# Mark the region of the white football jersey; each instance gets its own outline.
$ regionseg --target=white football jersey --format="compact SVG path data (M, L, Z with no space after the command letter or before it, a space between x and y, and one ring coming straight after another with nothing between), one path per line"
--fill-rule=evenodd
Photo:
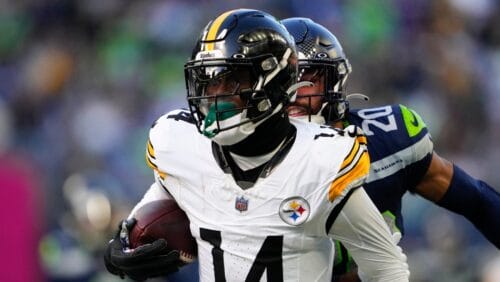
M200 281L331 281L334 251L330 233L331 227L342 207L338 205L345 196L363 183L368 174L370 161L365 148L366 137L354 134L351 127L343 131L296 120L291 120L297 131L295 141L285 158L264 178L259 178L252 188L244 190L237 185L231 174L224 173L214 158L211 141L199 133L191 120L189 112L177 109L159 118L150 131L146 158L149 165L155 170L158 181L175 199L188 216L191 223L191 231L198 244L198 250Z

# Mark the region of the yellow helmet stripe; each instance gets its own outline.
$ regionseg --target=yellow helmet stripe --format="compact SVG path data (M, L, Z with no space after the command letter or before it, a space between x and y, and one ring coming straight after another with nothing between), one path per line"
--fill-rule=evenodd
M330 186L328 193L328 197L329 201L333 202L338 196L348 189L356 187L361 185L364 181L368 175L370 164L370 159L367 151L364 151L358 161L355 165L349 172L334 180Z
M220 27L224 21L234 10L231 10L224 13L215 19L211 26L210 27L206 37L203 41L213 41L215 40ZM210 51L214 49L215 42L209 42L211 43L206 43L205 49L206 51Z

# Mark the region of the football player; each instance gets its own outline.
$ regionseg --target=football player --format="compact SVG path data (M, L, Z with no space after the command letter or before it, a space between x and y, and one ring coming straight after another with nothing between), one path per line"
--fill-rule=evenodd
M155 199L172 197L186 213L191 223L191 231L197 242L200 281L331 281L334 253L333 238L342 242L357 261L363 279L374 281L408 281L409 273L405 256L393 241L389 228L361 186L368 174L370 161L365 146L365 138L354 125L341 130L297 120L289 120L286 110L291 96L296 93L298 69L294 40L283 25L270 15L256 10L240 9L226 12L216 18L205 27L185 68L187 98L190 110L175 110L159 118L150 130L146 156L148 164L154 171L155 181L136 208ZM132 250L127 245L128 222L124 222L120 231L108 245L105 255L106 266L111 273L141 279L157 276L176 270L178 253L168 248L168 242L159 240Z
M366 135L371 163L369 176L364 186L368 194L391 227L395 240L399 241L404 230L401 208L402 198L407 191L415 193L440 206L465 217L496 247L500 248L500 194L484 182L473 178L457 166L440 156L434 151L432 141L424 121L416 112L402 105L393 105L355 110L349 110L347 99L351 96L345 96L345 82L351 71L351 67L336 37L324 27L306 18L291 18L282 21L295 40L299 56L299 70L300 80L312 83L299 89L295 101L288 109L288 115L321 124L327 123L339 128L354 125L361 127ZM337 260L336 270L340 273L344 272L349 261L346 250L342 249L337 255L343 255L343 260Z

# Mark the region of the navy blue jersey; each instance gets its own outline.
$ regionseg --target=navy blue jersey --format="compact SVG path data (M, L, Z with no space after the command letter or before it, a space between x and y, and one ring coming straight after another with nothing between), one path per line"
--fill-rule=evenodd
M424 122L416 112L402 105L390 105L381 107L354 110L350 110L343 125L353 124L362 128L367 138L369 156L371 164L369 175L367 181L363 186L368 194L383 216L393 233L399 232L404 235L403 217L401 212L402 198L407 191L412 192L425 174L431 162L433 150L433 144L430 135ZM336 245L336 254L333 274L338 275L348 272L353 266L353 261L345 248L337 240Z
M361 127L365 133L368 141L368 149L371 161L371 167L368 179L364 187L370 197L380 211L384 216L393 229L397 228L404 234L403 218L401 212L402 197L408 191L413 191L426 172L432 159L433 145L430 135L424 122L416 112L402 105L394 105L374 108L351 110L347 116L347 122Z

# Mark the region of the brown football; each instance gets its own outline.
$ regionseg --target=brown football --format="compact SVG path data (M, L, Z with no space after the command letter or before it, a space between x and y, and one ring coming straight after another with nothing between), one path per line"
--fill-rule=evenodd
M137 210L134 215L137 222L129 233L130 244L133 249L144 244L151 243L156 240L162 238L166 240L168 247L179 251L181 260L186 263L192 262L195 258L197 254L197 247L196 242L190 231L189 224L189 220L183 210L177 204L174 200L166 199L152 202L145 205Z

